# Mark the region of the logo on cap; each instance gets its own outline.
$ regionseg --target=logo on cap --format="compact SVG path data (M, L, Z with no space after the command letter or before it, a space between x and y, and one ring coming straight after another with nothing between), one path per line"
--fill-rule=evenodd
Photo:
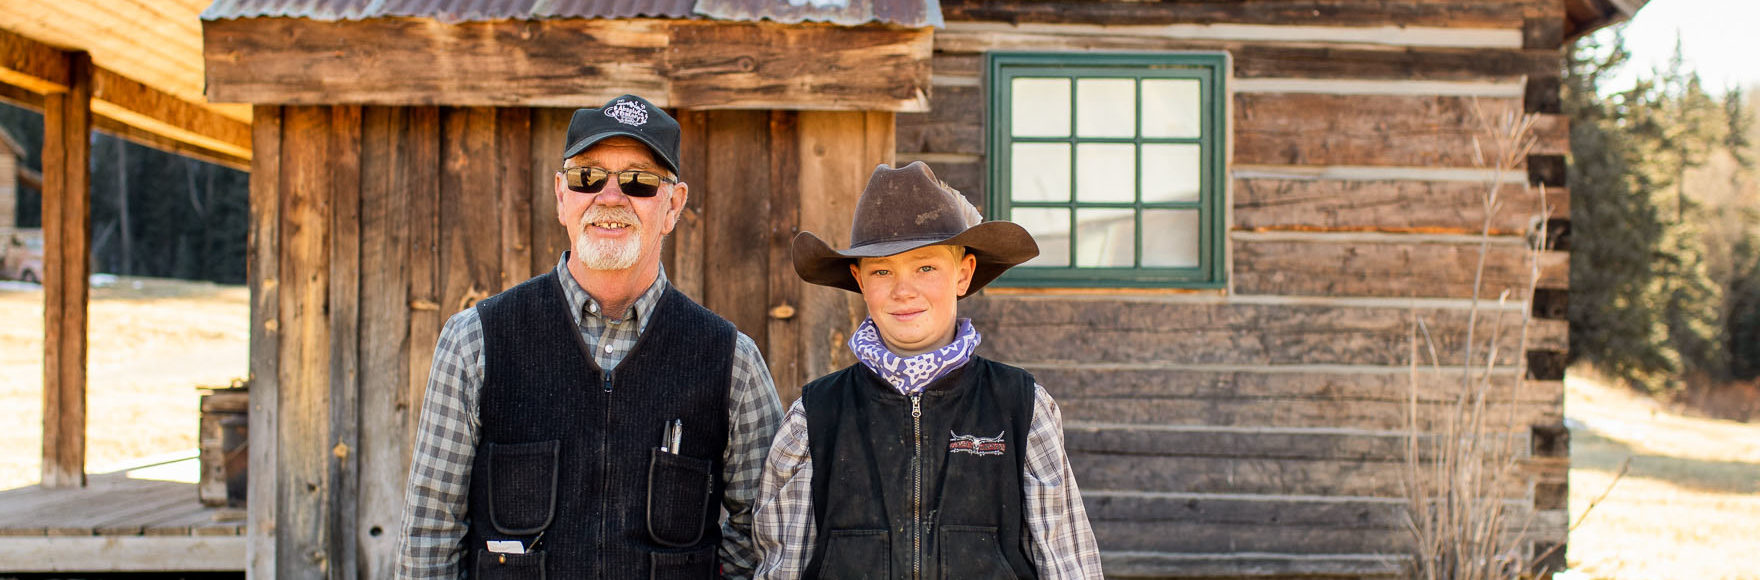
M639 126L645 124L648 119L648 113L640 103L628 100L621 100L603 110L605 115L627 125Z

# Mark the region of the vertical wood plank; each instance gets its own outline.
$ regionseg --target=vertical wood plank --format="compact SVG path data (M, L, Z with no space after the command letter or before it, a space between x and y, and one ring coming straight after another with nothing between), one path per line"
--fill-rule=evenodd
M767 341L764 354L780 397L785 401L797 398L805 377L800 373L800 320L799 313L802 282L792 266L791 251L793 237L799 231L802 185L798 178L800 168L798 111L770 111L770 162L768 266L768 304Z
M409 463L407 452L414 444L404 427L418 411L407 406L410 312L406 301L409 290L409 192L396 186L401 174L419 169L410 165L406 108L368 107L362 110L360 250L360 374L359 517L353 536L359 547L359 575L366 578L390 578L394 572L396 539Z
M704 219L705 197L712 194L708 172L708 113L704 111L682 110L675 115L681 126L680 153L680 179L688 183L689 199L672 235L672 242L668 247L666 267L670 283L681 292L702 304L707 299L704 290Z
M447 316L472 306L501 288L500 212L494 211L501 197L497 184L498 169L494 157L496 114L492 107L446 108L442 113L442 165L440 189L440 244L441 315Z
M552 270L569 244L567 235L557 216L555 189L555 173L561 166L560 155L564 148L567 126L572 116L572 109L538 108L533 110L531 129L529 193L530 197L531 273L538 274Z
M44 313L43 453L41 485L46 488L68 488L85 486L86 375L90 221L89 195L91 60L85 52L66 53L69 76L69 91L44 97L43 199L42 222L45 230Z
M253 108L253 148L249 209L250 216L248 273L251 296L249 432L257 435L249 447L249 476L247 486L246 570L249 577L261 579L273 578L276 570L276 533L278 485L279 343L279 268L281 124L281 107L257 106Z
M800 228L814 233L836 247L847 247L855 203L875 165L891 152L872 151L867 120L862 112L803 112L799 113L801 206ZM800 314L802 318L800 357L803 377L817 377L855 362L845 344L850 334L866 313L858 294L817 285L802 285Z
M360 220L361 161L360 157L361 109L357 106L335 106L330 108L329 193L331 197L328 300L330 344L329 363L329 488L330 516L327 529L328 575L332 580L358 579L358 559L355 535L358 514L360 426L359 350L361 261Z
M496 144L493 150L499 170L500 199L497 205L501 223L501 285L496 291L507 289L529 278L534 273L531 240L532 221L530 172L532 152L531 147L532 114L530 108L502 108L497 110L496 131Z
M330 267L329 258L331 196L329 147L330 111L321 107L290 107L285 110L282 170L281 276L285 291L280 293L282 322L278 475L282 489L278 497L277 578L325 578L333 555L328 552L329 492L330 420L330 345L328 309Z
M418 423L435 347L444 319L440 309L440 196L441 148L440 109L433 107L414 107L407 110L407 124L400 139L408 157L399 171L391 177L391 191L407 196L409 239L408 249L409 287L406 301L410 319L408 362L409 382L399 404L406 414L405 431L412 442ZM406 465L414 448L406 446L404 450Z
M769 117L766 111L737 111L727 110L708 113L707 186L701 195L704 223L704 305L735 324L759 345L767 345L767 301L770 234L765 217L771 215L769 192Z

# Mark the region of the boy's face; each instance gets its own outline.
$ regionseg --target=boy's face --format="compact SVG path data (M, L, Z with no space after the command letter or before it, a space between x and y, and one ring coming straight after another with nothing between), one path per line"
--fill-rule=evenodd
M969 289L975 267L975 257L953 246L933 245L886 257L862 259L849 267L860 288L870 315L887 347L895 354L907 357L932 351L952 342L957 314L957 299Z

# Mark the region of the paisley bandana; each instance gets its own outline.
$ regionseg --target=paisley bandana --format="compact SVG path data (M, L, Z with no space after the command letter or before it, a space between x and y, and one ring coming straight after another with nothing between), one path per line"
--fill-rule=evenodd
M973 328L969 319L962 318L957 321L955 336L950 344L934 351L906 358L900 357L888 350L878 333L875 323L870 317L861 323L849 340L848 345L859 360L903 394L908 396L920 393L929 384L965 364L981 341L981 335Z

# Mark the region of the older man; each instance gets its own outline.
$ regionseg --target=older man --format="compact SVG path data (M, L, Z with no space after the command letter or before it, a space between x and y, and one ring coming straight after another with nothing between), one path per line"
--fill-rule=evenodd
M660 263L661 246L684 209L689 188L677 176L678 124L671 116L639 97L624 95L601 107L576 110L568 129L563 168L555 177L556 212L572 243L554 269L451 317L438 340L407 489L398 567L400 578L744 578L756 563L750 536L751 501L781 411L768 370L753 340L669 286Z

